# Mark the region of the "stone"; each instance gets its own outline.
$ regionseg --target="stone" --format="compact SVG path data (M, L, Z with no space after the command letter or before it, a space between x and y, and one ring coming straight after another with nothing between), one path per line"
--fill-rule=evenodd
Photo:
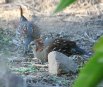
M49 53L48 56L48 61L49 65L48 63L49 73L59 75L63 73L71 73L69 72L76 73L77 72L78 66L73 60L71 57L67 57L67 56L61 53L56 51L53 51Z

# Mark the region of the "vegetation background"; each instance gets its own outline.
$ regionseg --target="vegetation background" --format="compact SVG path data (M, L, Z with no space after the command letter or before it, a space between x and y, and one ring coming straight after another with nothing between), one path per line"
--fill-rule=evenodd
M51 15L58 4L59 2L59 0L19 0L0 0L0 3L4 2L2 3L4 4L0 4L0 28L6 30L6 32L4 32L4 35L7 35L6 37L2 36L0 36L1 39L2 37L4 42L1 41L1 47L0 45L1 49L3 45L2 44L5 44L6 46L10 45L7 43L12 39L8 37L7 36L10 35L13 37L13 34L9 33L8 34L9 30L15 33L15 31L18 25L20 15L19 8L20 4L22 6L24 11L24 15L30 20L31 20L35 23L40 27L43 29L41 30L43 33L52 32L56 32L61 30L68 31L69 31L70 34L74 34L74 37L75 37L76 33L81 32L83 33L84 32L88 30L94 34L94 36L98 36L97 34L101 35L103 32L103 25L102 27L103 19L103 15L102 17L103 11L103 0L79 0L74 3L68 7L64 10L60 12L55 15ZM90 61L87 66L85 66L81 72L80 77L74 87L93 87L98 84L97 83L101 81L103 77L103 72L102 70L103 66L102 62L103 52L102 47L103 49L102 42L103 44L103 39L100 39L94 48L94 55L92 56ZM87 50L85 46L85 48L88 52L91 48L89 46ZM90 79L86 81L82 79ZM68 80L67 82L63 80L65 84L66 82L67 84ZM20 72L23 72L21 71L23 70L19 69ZM31 69L31 65L30 67L29 71ZM7 51L5 54L7 55ZM12 57L14 58L14 54ZM3 32L1 31L0 31L1 33ZM76 38L74 38L74 39L78 39ZM2 51L0 52L1 54L2 52ZM24 69L23 73L25 71ZM75 27L74 25L75 23ZM79 38L81 37L77 37ZM89 45L88 43L87 45ZM92 73L91 71L92 69ZM99 21L101 22L98 22ZM93 24L95 25L92 25ZM10 56L11 58L11 55ZM34 70L35 72L35 69Z

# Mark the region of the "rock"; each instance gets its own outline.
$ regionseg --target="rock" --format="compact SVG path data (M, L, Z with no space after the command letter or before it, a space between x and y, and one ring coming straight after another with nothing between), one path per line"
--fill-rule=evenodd
M56 51L53 51L49 53L48 56L48 61L49 65L48 63L49 71L49 73L59 75L63 73L70 73L68 72L76 73L78 68L77 64L75 63L71 57L67 57L67 56L61 53Z

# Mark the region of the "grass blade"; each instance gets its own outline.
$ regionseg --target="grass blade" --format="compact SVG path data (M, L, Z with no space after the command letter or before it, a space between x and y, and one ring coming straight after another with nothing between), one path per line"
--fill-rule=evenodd
M62 11L63 9L70 5L77 0L61 0L54 12L55 13Z

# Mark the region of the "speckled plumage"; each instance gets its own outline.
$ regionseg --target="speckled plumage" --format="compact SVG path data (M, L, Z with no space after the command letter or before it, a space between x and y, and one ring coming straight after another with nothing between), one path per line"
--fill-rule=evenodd
M85 53L85 51L77 46L76 43L76 42L65 39L60 38L56 39L53 39L53 41L51 41L51 44L50 42L48 46L45 46L45 42L44 44L42 39L37 39L35 42L35 44L31 44L33 49L34 51L35 49L34 56L36 53L36 57L38 55L44 55L46 56L42 59L46 59L44 60L48 61L48 58L47 57L49 53L53 51L57 51L62 53L66 55L66 56L77 55L81 55ZM39 59L41 59L40 57Z
M49 46L48 49L48 53L52 51L57 51L62 53L68 56L73 55L77 55L77 54L81 55L81 54L85 53L85 51L77 46L76 43L76 42L64 39L60 38L57 38L59 39L55 39Z
M16 37L19 39L21 39L17 41L19 41L22 40L20 41L24 43L23 44L24 48L23 46L25 52L24 53L29 51L30 50L28 44L29 46L30 42L36 39L40 38L40 31L39 27L34 24L26 19L23 15L23 11L21 7L20 8L20 15L21 13L20 21L18 27L18 29L16 31Z

